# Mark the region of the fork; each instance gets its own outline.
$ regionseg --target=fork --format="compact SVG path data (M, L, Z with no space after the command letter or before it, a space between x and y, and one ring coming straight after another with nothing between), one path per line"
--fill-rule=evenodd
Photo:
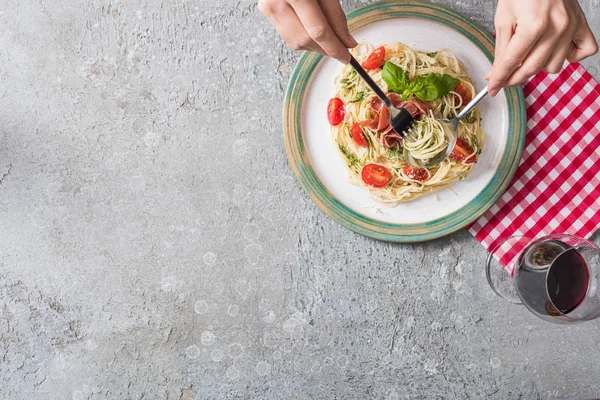
M388 109L390 116L390 125L395 131L406 139L407 137L412 141L418 140L411 128L414 121L413 117L405 108L396 108L387 96L373 80L368 73L351 54L350 64L358 74L365 82L383 102Z
M445 127L444 132L448 145L445 151L442 152L432 158L425 161L414 159L407 150L404 151L404 156L411 165L424 168L430 168L436 166L446 159L453 151L458 138L458 129L459 121L469 113L488 93L488 87L487 85L466 105L465 105L455 118L450 120L444 119L439 120Z

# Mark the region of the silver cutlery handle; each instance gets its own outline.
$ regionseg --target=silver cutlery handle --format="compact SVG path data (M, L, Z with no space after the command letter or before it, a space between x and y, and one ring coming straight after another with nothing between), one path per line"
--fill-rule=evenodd
M488 85L486 85L485 88L480 91L464 108L457 116L456 119L459 120L461 119L475 107L488 93Z
M353 56L351 53L350 64L365 82L375 93L384 103L390 110L393 109L393 105L389 99L376 83L373 80L368 73Z

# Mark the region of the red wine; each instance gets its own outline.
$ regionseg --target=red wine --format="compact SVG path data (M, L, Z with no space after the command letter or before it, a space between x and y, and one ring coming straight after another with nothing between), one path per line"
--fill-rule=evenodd
M515 275L517 290L522 301L533 311L542 315L558 316L569 313L578 307L585 298L588 289L590 278L588 266L585 260L578 251L559 241L549 240L535 245L525 251Z
M590 277L588 267L584 258L574 249L570 249L558 256L551 265L548 272L546 284L549 297L556 308L563 313L566 314L572 311L582 302L586 295L588 289Z

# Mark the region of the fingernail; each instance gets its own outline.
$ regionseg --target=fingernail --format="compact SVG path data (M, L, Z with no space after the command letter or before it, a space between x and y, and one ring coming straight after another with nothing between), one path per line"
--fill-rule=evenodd
M491 76L492 72L493 71L489 71L485 77L486 80L489 80Z
M498 93L498 89L493 89L489 90L489 95L493 97Z

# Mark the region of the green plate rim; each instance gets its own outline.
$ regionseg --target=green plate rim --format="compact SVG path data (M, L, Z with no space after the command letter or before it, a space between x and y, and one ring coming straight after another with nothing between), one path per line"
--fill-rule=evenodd
M283 122L285 147L290 165L302 187L315 203L331 218L342 225L360 234L383 241L411 243L430 240L445 236L469 225L477 219L499 199L510 184L520 162L525 140L526 128L526 114L524 97L521 87L504 89L508 107L509 122L507 143L496 173L482 191L470 202L452 213L438 219L416 224L397 224L380 221L367 217L354 211L332 196L316 175L304 150L301 128L301 110L304 94L312 74L323 56L315 53L305 53L299 60L294 70L288 85L283 104ZM491 35L470 19L445 6L420 0L407 0L405 1L382 1L358 8L348 14L348 21L351 32L369 23L386 19L407 17L424 19L444 24L467 37L492 61L493 55L494 40Z

